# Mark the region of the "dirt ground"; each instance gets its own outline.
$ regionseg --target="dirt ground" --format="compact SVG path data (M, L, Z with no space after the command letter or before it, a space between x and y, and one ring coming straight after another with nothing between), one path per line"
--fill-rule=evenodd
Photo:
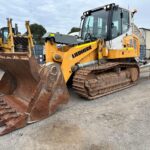
M139 80L139 84L128 89L106 96L98 99L94 101L86 101L80 98L70 89L71 96L70 101L68 105L62 107L59 111L51 117L45 120L28 126L22 129L16 131L10 134L0 137L0 150L150 150L150 79L143 77Z

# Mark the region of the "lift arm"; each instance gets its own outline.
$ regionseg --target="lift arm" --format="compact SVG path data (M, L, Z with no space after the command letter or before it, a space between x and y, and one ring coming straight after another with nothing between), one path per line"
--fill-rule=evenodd
M28 21L26 21L25 24L27 31L28 36L29 50L29 56L33 55L33 51L34 45L32 35L30 28L30 22Z
M14 37L13 39L14 36L12 28L12 19L9 19L8 17L7 21L9 34L8 33L8 37L10 40L11 52L15 53L13 52L15 52L14 47Z

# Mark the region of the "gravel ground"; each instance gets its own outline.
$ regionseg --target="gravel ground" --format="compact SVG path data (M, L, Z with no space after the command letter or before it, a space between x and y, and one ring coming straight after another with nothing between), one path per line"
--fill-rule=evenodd
M0 137L0 150L68 150L133 150L150 150L150 84L150 80L146 77L145 79L144 77L140 79L139 84L128 89L106 96L98 99L94 101L86 101L80 98L70 89L71 96L70 101L68 105L62 107L57 113L45 120L28 126L22 129L16 131L10 134Z

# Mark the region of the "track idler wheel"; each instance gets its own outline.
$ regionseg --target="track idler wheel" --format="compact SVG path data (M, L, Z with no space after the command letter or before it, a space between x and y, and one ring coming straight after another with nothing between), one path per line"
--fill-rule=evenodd
M137 68L130 68L129 70L131 75L131 79L133 83L134 82L138 80L139 78L139 72Z

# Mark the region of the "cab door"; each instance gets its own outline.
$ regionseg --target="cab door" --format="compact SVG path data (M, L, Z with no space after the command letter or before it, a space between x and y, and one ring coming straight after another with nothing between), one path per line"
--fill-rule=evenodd
M9 32L8 34L8 29L9 28L5 27L1 29L2 42L3 44L7 44L8 42L8 38Z

